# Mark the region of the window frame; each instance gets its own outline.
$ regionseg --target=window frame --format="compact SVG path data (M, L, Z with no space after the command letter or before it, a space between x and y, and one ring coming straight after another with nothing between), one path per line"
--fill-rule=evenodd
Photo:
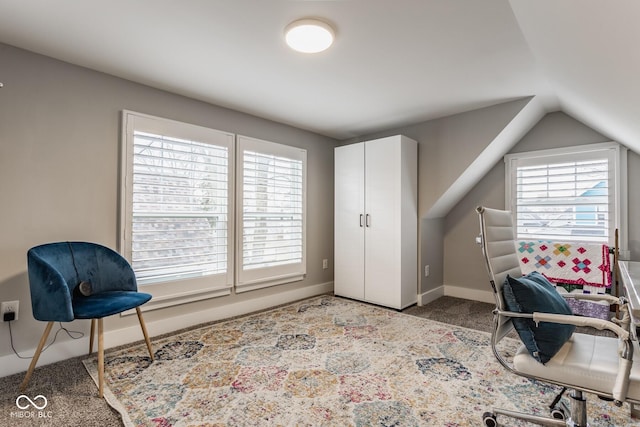
M611 215L613 229L609 229L608 242L602 242L612 247L615 243L614 230L619 229L619 247L627 248L627 148L615 142L605 142L584 145L523 152L508 154L504 156L505 168L505 207L514 214L514 230L517 240L522 238L518 236L516 223L517 213L516 199L517 185L517 168L521 162L529 165L540 164L552 164L570 156L585 158L603 158L597 153L612 153L609 163L614 169L610 174L613 178L613 185L609 187L613 190L613 203L614 211ZM564 240L568 242L579 242L585 240L568 235Z
M153 299L143 307L145 311L230 294L234 286L235 254L234 248L235 226L235 193L234 188L235 166L235 134L127 110L122 110L121 160L120 158L119 225L118 251L130 262L132 261L131 234L133 215L133 179L134 131L140 131L227 147L228 160L227 180L228 184L227 205L227 265L226 272L204 276L164 280L139 285L139 289L153 295Z
M306 275L306 248L307 202L307 150L293 146L281 144L241 135L237 135L236 142L236 171L236 198L237 202L236 215L236 273L235 292L239 293L272 286L303 280ZM249 270L243 270L243 217L244 212L243 199L244 180L243 176L244 150L256 151L261 153L275 155L302 161L302 258L300 263L282 265L271 267L257 268Z

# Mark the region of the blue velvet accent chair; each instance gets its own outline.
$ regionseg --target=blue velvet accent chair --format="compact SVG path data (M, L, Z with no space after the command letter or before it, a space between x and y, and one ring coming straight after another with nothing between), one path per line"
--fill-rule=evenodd
M54 322L68 322L78 319L91 319L91 330L89 347L89 355L93 352L96 324L97 322L98 351L99 395L103 398L104 363L103 318L135 308L149 353L153 361L153 352L141 312L140 306L152 299L150 294L138 292L136 278L131 266L120 254L102 245L86 242L58 242L45 244L31 248L27 255L29 280L33 315L35 319L48 322L26 375L21 385L21 391L26 388Z

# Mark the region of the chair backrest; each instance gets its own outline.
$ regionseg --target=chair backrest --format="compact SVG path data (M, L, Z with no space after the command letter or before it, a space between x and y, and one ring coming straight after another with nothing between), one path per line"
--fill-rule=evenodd
M482 207L476 209L479 216L482 251L485 259L490 281L494 294L497 309L507 311L502 294L502 287L507 276L516 277L522 276L519 260L516 249L515 233L511 211L500 210ZM511 330L511 322L506 318L500 317L496 328L497 336L499 340Z
M97 292L109 290L137 290L135 279L131 274L131 268L129 264L121 255L109 248L95 243L87 242L56 242L41 245L30 249L27 254L28 258L38 257L60 273L71 291L81 281L89 281Z
M118 290L127 291L137 291L137 284L135 275L129 263L121 255L109 248L95 243L85 242L56 242L45 244L31 248L27 253L28 271L33 314L36 319L46 321L69 321L73 320L72 302L73 292L76 286L82 281L90 282L92 293Z

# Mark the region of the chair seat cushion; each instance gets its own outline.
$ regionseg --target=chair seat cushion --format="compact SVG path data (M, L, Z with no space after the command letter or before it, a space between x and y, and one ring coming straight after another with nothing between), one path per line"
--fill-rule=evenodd
M544 380L573 385L596 391L604 395L610 395L615 382L618 366L618 339L613 337L606 337L575 333L545 365L538 363L530 354L523 344L514 357L513 364L516 371ZM640 352L636 345L634 349L633 363L630 375L630 382L628 392L628 398L636 400L640 399Z
M532 313L537 312L569 315L573 314L565 299L558 293L553 285L541 274L537 272L531 272L527 276L516 279L509 276L505 279L502 290L505 303L509 311L523 313ZM575 330L575 326L573 325L544 322L535 323L532 319L524 318L512 318L513 323L521 339L533 357L543 364L550 360L569 338Z
M74 317L77 319L94 319L101 318L126 311L137 307L145 303L150 300L152 296L150 294L132 291L111 291L94 294L86 297L81 297L74 298L73 305Z

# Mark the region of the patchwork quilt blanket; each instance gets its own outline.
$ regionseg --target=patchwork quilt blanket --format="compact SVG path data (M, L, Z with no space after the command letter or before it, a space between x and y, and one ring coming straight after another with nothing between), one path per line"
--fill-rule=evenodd
M518 241L517 247L522 273L527 274L533 271L538 271L554 283L585 285L603 288L611 286L611 269L608 246L601 244L569 243L546 241Z

